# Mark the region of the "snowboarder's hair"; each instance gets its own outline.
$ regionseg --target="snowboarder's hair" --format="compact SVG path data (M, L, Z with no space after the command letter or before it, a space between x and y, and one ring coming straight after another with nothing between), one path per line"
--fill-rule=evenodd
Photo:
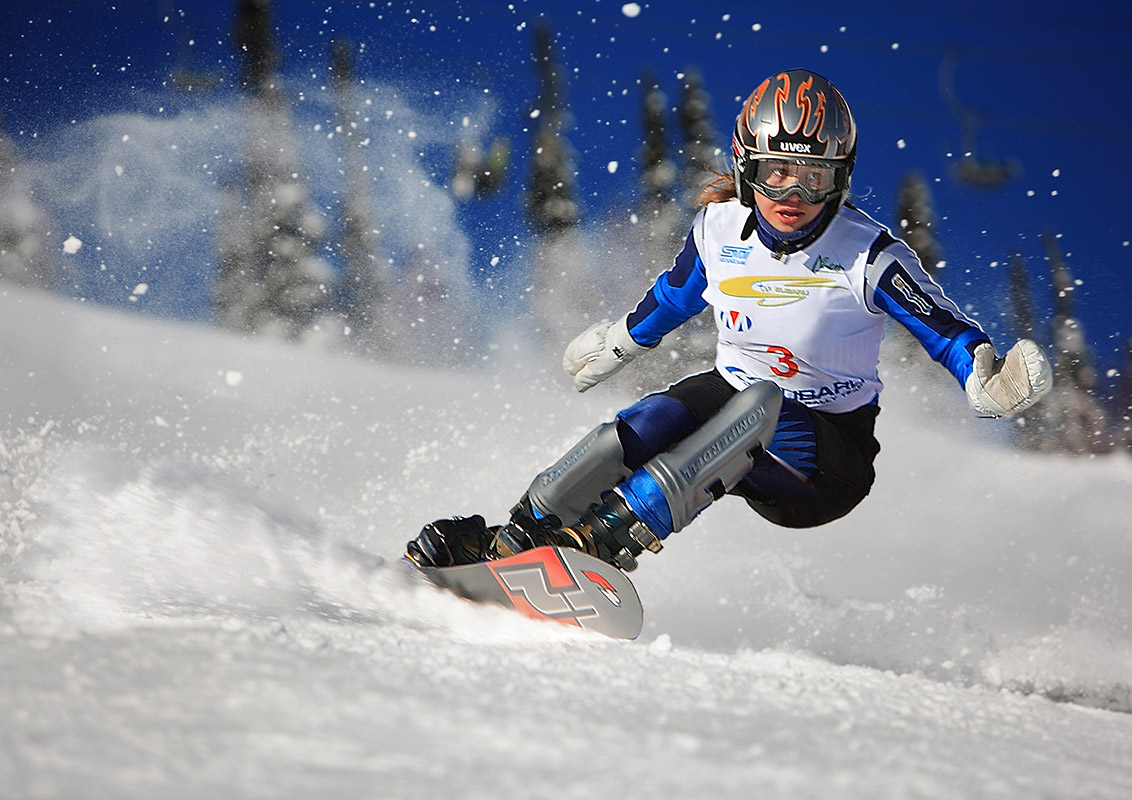
M733 173L722 173L709 168L709 172L714 176L701 190L697 198L697 208L716 202L722 202L738 197Z

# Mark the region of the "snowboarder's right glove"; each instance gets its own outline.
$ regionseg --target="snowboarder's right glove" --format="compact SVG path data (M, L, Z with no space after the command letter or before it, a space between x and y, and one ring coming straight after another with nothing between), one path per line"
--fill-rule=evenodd
M982 415L997 418L1021 412L1035 403L1052 388L1052 370L1048 359L1042 348L1033 340L1023 339L1017 342L1003 358L999 358L992 345L985 343L978 345L973 353L974 359L973 370L966 383L966 390L971 407Z
M574 377L574 385L577 391L583 392L616 373L638 354L648 349L634 341L628 331L627 316L613 323L605 322L596 324L577 337L567 346L563 358L563 367L568 374Z

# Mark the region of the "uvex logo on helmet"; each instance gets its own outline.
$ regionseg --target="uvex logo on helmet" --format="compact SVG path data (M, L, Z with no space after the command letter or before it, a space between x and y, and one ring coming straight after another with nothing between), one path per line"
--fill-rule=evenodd
M771 139L771 149L784 154L803 155L811 155L813 150L813 145L808 142L798 142L777 140Z

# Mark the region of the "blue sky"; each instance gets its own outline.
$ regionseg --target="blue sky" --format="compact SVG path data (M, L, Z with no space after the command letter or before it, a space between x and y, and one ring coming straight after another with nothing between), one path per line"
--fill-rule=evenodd
M397 87L400 101L434 121L470 115L485 136L508 135L515 149L515 177L527 174L528 115L537 90L530 55L533 22L542 16L556 30L574 125L568 135L575 150L587 225L631 211L640 135L638 82L644 69L653 70L674 103L683 71L694 65L703 74L723 146L740 102L766 75L783 68L806 66L830 77L847 97L859 126L859 159L853 183L859 206L891 226L896 185L909 170L922 171L932 186L946 264L940 278L952 298L973 311L1002 347L1012 336L1002 315L1006 266L1014 254L1025 256L1038 309L1051 308L1041 232L1052 228L1077 280L1077 310L1104 368L1122 367L1132 327L1128 278L1132 233L1126 187L1132 184L1132 115L1126 95L1132 72L1132 13L1120 3L1039 2L912 4L889 2L770 4L729 0L624 2L543 0L372 2L277 0L275 14L289 87L313 95L324 85L330 40L345 35L357 44L360 78ZM17 1L0 9L0 75L4 129L23 155L46 162L81 159L82 141L73 132L110 113L174 120L195 102L168 86L170 71L187 68L228 81L213 96L229 95L236 64L230 41L231 0L83 2ZM976 189L956 181L953 172L971 146L960 124L959 111L977 122L977 156L1016 163L1021 173L999 189ZM480 239L506 240L523 227L515 182L509 194L480 209L487 222L459 212ZM421 156L442 172L450 153L434 141ZM941 73L955 94L941 93Z

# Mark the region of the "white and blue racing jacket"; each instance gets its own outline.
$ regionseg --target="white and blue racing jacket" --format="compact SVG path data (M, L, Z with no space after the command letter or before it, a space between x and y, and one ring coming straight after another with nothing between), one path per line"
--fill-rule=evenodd
M785 396L817 410L842 413L876 402L882 387L877 370L886 317L897 319L963 386L972 370L974 346L990 340L977 324L962 313L925 271L913 251L868 215L848 205L840 209L821 236L798 251L786 254L773 252L755 236L744 242L739 236L751 211L736 199L706 205L696 217L684 247L669 270L660 276L628 318L630 335L641 345L656 346L664 336L711 304L718 329L716 369L739 390L758 380L771 380L781 387Z

